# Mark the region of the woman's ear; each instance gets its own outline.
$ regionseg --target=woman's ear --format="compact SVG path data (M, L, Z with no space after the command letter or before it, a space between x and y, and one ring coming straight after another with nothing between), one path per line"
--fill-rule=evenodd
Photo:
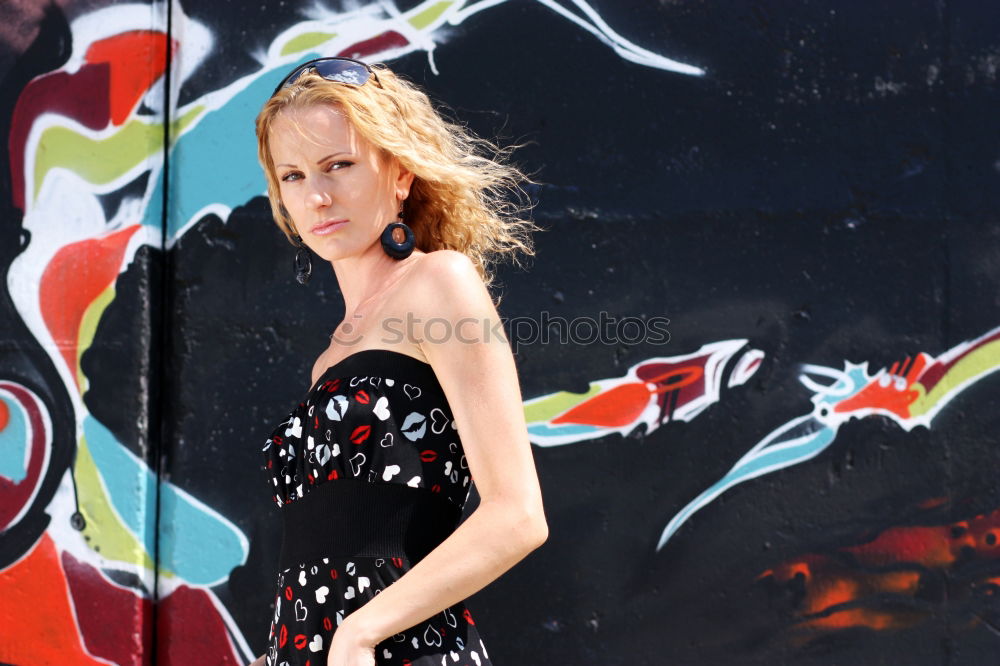
M394 185L399 199L405 199L408 197L415 175L400 163L397 158L394 162L398 170Z

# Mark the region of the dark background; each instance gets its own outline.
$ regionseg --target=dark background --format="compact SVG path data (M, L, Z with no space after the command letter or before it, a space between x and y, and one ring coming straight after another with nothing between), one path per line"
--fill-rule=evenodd
M918 612L920 620L893 631L858 627L799 635L794 594L757 579L763 571L809 553L832 554L892 526L946 524L1000 507L997 471L998 377L988 375L953 400L928 428L907 432L880 416L845 424L831 447L813 460L737 486L694 516L659 553L654 548L666 521L776 426L811 411L810 392L796 380L798 363L868 362L870 373L920 351L935 356L1000 324L1000 120L996 77L1000 66L1000 11L991 3L591 2L614 31L646 49L706 69L700 78L631 63L542 4L521 0L483 11L455 28L433 53L440 75L433 75L422 50L390 62L484 137L533 142L514 155L536 177L537 254L526 269L501 268L502 316L669 316L668 345L520 345L516 355L525 399L613 377L647 357L689 354L708 342L742 337L767 354L760 371L690 423L670 423L654 432L534 449L551 532L546 544L468 603L495 664L984 664L996 661L998 605L992 592L972 583L1000 575L992 550L943 570L922 570L926 582L914 599L869 598L869 605ZM209 215L165 256L155 248L123 274L97 337L104 342L123 336L161 361L150 403L162 405L163 438L145 452L172 481L236 522L251 541L250 559L216 590L258 655L265 646L279 523L257 464L262 438L308 385L309 370L344 311L332 272L319 265L308 288L293 282L292 249L273 225L265 199L256 197L224 221ZM213 52L180 92L182 104L260 68L250 53L302 18L303 2L182 2L183 12L212 29ZM138 339L128 304L162 278L166 293L152 328ZM115 386L121 370L96 362L92 410L100 414L101 381ZM25 45L8 41L0 55L0 76L23 66ZM16 212L0 222L0 246L14 248L19 228ZM4 341L30 346L5 313ZM932 513L917 507L933 496L948 500ZM68 4L67 15L83 13L99 3ZM0 370L20 363L5 351Z

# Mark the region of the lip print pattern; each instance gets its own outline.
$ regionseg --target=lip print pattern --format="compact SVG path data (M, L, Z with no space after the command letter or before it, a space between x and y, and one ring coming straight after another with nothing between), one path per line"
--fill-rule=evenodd
M347 409L348 402L345 396L334 396L327 404L325 412L328 419L332 421L341 421Z
M302 497L314 484L346 477L361 478L376 482L398 482L439 492L455 505L463 506L472 487L455 469L463 468L464 454L454 428L454 422L440 386L433 381L430 385L361 373L321 383L307 395L264 444L265 463L282 470L283 474L271 479L275 504L281 506ZM345 458L338 457L345 447L355 449Z
M372 483L395 483L429 490L463 508L471 490L467 461L446 398L429 365L409 356L384 350L370 350L354 354L328 370L263 443L263 467L271 496L279 508L300 499L318 485L352 477ZM408 559L387 554L380 557L325 558L301 563L277 573L272 617L265 660L266 666L318 666L324 662L333 634L345 617L405 575L412 566ZM378 666L492 666L473 618L463 603L458 603L377 645L375 655Z
M302 607L304 612L286 618L281 611L280 601L276 601L276 610L264 662L270 666L315 664L315 655L328 647L336 627L341 624L345 616L369 601L410 570L409 563L400 558L355 558L347 561L342 558L323 558L322 565L306 563L278 572L279 579L291 581L289 588L296 608ZM481 638L464 605L459 603L404 631L394 635L375 646L376 664L383 666L438 666L443 656L449 660L445 663L461 666L492 666ZM332 578L327 572L338 568L341 574ZM286 596L283 590L278 600Z
M350 441L354 444L359 446L363 444L371 434L371 425L361 425L354 429L350 437Z
M403 435L412 442L422 438L426 431L426 418L421 414L414 412L410 412L406 417L403 423L402 430Z

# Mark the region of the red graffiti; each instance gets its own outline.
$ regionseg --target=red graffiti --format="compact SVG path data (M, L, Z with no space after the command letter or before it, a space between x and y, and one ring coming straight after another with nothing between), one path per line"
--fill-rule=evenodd
M620 385L603 392L568 410L550 421L554 424L574 423L608 427L623 427L637 420L650 403L650 396L673 392L700 382L704 370L699 366L675 366L659 363L649 366L669 366L668 370L646 378L641 382L632 382ZM645 373L636 372L641 377Z
M101 570L77 559L67 551L62 551L61 560L84 642L91 654L117 664L128 664L135 663L144 646L152 643L152 605L149 599L140 596L108 579ZM141 632L123 631L124 628L140 628ZM132 640L123 640L123 636L129 636Z
M122 125L135 108L142 96L165 71L168 39L166 33L142 30L122 33L94 43L86 50L85 63L75 73L53 72L36 78L21 91L14 109L9 137L12 190L15 204L23 210L30 193L26 191L24 167L25 150L30 132L42 114L55 114L65 116L92 130L98 130L110 125ZM170 39L171 55L176 52L177 42Z
M159 602L156 646L157 650L155 664L217 664L221 666L241 666L246 662L237 652L229 637L229 632L208 591L182 585ZM189 639L197 636L197 640Z
M69 663L96 666L104 662L89 655L83 644L67 586L63 583L64 575L56 547L49 534L43 534L33 547L18 561L0 573L0 607L3 611L4 622L3 635L7 637L16 636L33 637L37 640L3 640L2 661L13 664L50 663L54 664ZM131 628L134 623L129 623L125 628Z
M908 356L902 364L898 361L892 365L888 372L888 380L874 381L862 389L856 394L838 403L834 408L836 412L847 413L866 408L877 408L892 412L905 420L911 416L910 407L921 395L921 390L912 387L925 367L928 357L924 354L920 354L913 361L912 366ZM897 385L896 378L900 378L905 387L901 390ZM906 368L906 375L896 374Z
M86 313L103 291L113 284L118 277L127 245L132 237L139 229L141 225L133 225L104 236L71 243L60 248L52 258L42 274L39 295L42 316L59 350L74 381L79 382L78 360L81 324Z
M125 121L154 81L163 74L167 60L167 34L146 29L122 33L96 42L88 48L85 58L87 62L104 64L109 78L110 117L113 124L120 125ZM171 40L171 52L176 51L177 42Z
M0 534L21 516L23 510L33 501L44 475L46 460L50 454L51 434L43 409L43 405L23 387L12 382L0 381L0 387L9 393L23 411L30 426L30 440L27 444L27 460L23 461L25 476L17 483L0 475ZM0 401L6 418L9 418L9 409L4 401Z
M368 39L357 42L339 52L337 55L357 59L361 59L367 56L395 48L403 47L409 44L408 39L400 33L394 30L389 30Z
M915 597L925 577L944 575L963 563L983 564L1000 559L1000 508L989 513L943 525L889 527L867 542L843 547L830 554L809 554L765 571L758 578L784 585L792 585L804 591L796 608L800 628L835 630L861 626L877 630L895 629L912 626L929 618L932 611L907 602ZM995 586L1000 579L993 566L970 585L976 589ZM932 498L921 503L921 507L939 507L946 501L942 498ZM886 599L897 599L899 603L889 604Z

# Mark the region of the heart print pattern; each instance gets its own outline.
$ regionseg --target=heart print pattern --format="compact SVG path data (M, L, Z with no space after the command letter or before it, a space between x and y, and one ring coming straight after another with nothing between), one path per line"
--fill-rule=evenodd
M473 481L455 423L443 391L430 365L409 355L387 350L367 350L354 353L326 370L304 398L272 432L263 445L263 468L272 500L281 508L303 497L318 485L348 478L375 483L393 483L428 489L462 509L467 501ZM325 557L278 571L265 663L269 666L324 666L332 635L344 618L407 573L412 564L404 557L356 557L346 558ZM382 666L493 666L469 610L461 602L376 645L376 663Z

